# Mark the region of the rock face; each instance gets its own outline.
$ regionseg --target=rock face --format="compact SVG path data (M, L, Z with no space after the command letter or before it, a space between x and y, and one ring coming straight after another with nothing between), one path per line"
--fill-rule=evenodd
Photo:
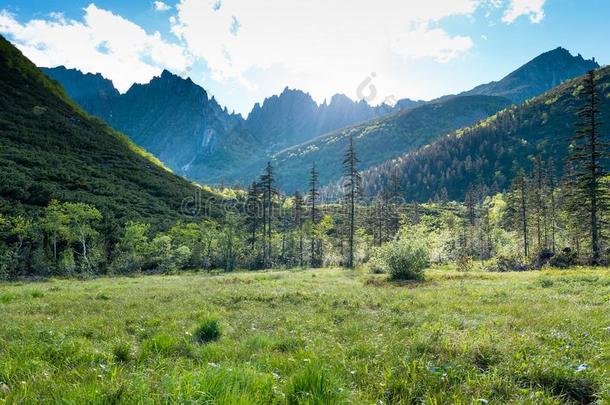
M244 119L239 115L230 113L219 105L213 97L209 98L205 90L188 79L183 79L165 70L146 84L135 84L124 94L107 91L97 91L97 81L92 80L90 76L96 78L100 75L84 75L76 70L68 76L64 67L45 69L46 74L63 84L71 97L89 113L102 119L116 129L126 134L139 145L155 155L175 172L201 182L216 182L223 178L229 181L236 179L236 162L244 163L254 159L252 151L260 148L259 142L249 133Z
M266 99L261 106L257 103L248 116L247 121L248 128L265 146L267 150L273 152L308 141L320 135L340 128L383 116L395 110L389 105L371 106L364 101L356 102L342 94L337 94L332 97L329 103L325 102L319 105L314 101L310 95L299 90L290 89L286 88L280 95L275 95Z
M566 49L560 47L551 51L543 53L511 73L499 81L481 85L460 95L492 95L506 97L515 103L519 103L543 93L561 84L567 80L580 76L588 71L600 67L594 60L584 60L581 55L574 56Z

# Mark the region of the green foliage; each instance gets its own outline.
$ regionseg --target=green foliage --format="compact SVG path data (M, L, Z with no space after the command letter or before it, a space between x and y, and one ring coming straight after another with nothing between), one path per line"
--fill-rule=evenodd
M424 271L429 265L429 252L424 242L416 237L409 235L405 232L398 238L383 245L376 253L378 260L380 260L392 279L397 280L420 280L424 278Z
M147 153L97 119L93 119L78 109L65 95L57 83L51 81L6 40L0 37L0 156L0 211L13 215L37 215L54 199L66 202L78 202L97 207L106 218L125 223L129 220L144 220L158 227L181 218L180 211L183 201L199 192L202 201L211 195L169 172Z
M284 191L291 192L306 184L310 167L315 162L319 176L319 185L327 186L330 182L339 180L342 174L340 163L351 136L357 150L367 151L360 156L362 162L361 166L367 168L389 160L427 144L442 135L466 125L470 125L504 108L511 103L503 97L485 96L472 96L458 97L403 110L375 120L341 129L321 136L311 141L285 150L277 154L274 158L278 173L277 182Z
M196 330L193 335L194 340L198 343L207 343L211 341L216 340L220 337L220 325L218 319L210 316L205 319L201 322L199 326Z
M581 107L579 95L573 91L583 85L583 77L565 82L559 86L523 104L510 106L487 119L434 140L429 139L426 146L413 153L401 154L400 158L366 169L363 174L364 192L371 195L387 190L392 174L400 173L401 194L412 200L423 202L438 198L441 190L446 190L449 199L463 200L470 184L476 182L496 191L509 189L511 180L518 174L519 168L529 172L533 165L533 156L540 154L545 161L552 156L558 166L569 153L569 138L573 134L577 121L576 113ZM603 86L610 82L610 67L604 67L596 71L598 86ZM602 117L610 116L610 98L600 98L599 107ZM600 129L601 133L607 133L609 128L608 121L604 118L605 123Z

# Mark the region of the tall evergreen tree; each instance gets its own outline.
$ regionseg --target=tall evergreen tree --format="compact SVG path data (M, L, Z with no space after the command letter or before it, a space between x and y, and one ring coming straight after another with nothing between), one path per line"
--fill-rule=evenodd
M275 177L272 165L268 162L260 181L260 187L262 188L263 202L263 209L264 235L265 242L264 253L264 258L265 266L270 267L272 264L272 233L273 211L273 202L274 196L278 193L274 187Z
M551 229L551 249L554 254L556 251L556 238L557 224L555 192L556 192L555 187L556 188L554 172L554 162L552 157L550 157L547 163L546 179L549 197L549 225Z
M361 176L357 169L357 165L359 162L353 143L353 137L350 135L348 147L345 153L343 162L344 172L344 197L348 211L348 249L347 268L354 268L354 245L357 199L360 189Z
M511 191L509 195L510 211L512 219L512 227L519 231L523 243L524 253L526 260L529 256L528 218L529 208L528 183L525 174L521 171L514 179L511 187Z
M310 249L310 264L313 268L313 266L317 265L317 261L315 252L317 243L315 233L315 227L318 220L316 203L319 197L318 182L318 174L316 170L315 162L312 166L310 173L309 185L308 200L309 210L309 214L311 222Z
M303 266L304 262L304 242L303 227L304 205L304 201L302 196L300 192L296 191L294 195L293 202L293 212L294 226L298 233L299 243L299 266Z
M257 240L257 233L260 225L259 220L261 216L261 212L260 191L259 186L256 182L252 182L248 188L248 193L246 203L246 217L249 230L249 242L251 249L255 249Z
M587 207L583 221L587 221L589 226L589 235L591 246L590 263L594 265L599 264L601 259L600 236L601 224L600 220L603 210L607 208L608 200L608 191L603 183L603 177L607 174L603 166L604 159L609 157L609 144L605 142L600 132L601 126L599 104L599 98L594 71L590 71L585 77L583 84L583 91L584 105L578 113L579 120L578 129L571 139L571 149L568 158L574 165L574 170L571 180L576 200L574 203Z
M536 235L538 252L541 252L547 245L545 228L546 228L546 218L544 183L544 178L542 160L539 154L535 157L535 161L533 177L535 184L533 188L533 200L535 204ZM543 245L543 238L545 239Z

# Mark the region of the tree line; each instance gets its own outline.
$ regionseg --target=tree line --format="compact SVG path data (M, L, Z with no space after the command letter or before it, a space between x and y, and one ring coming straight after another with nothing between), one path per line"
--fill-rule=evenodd
M339 199L331 201L322 200L316 164L311 167L305 191L288 196L276 189L274 167L269 162L258 180L251 183L246 190L236 192L224 211L211 218L183 220L164 230L155 229L145 222L128 222L119 227L110 224L96 207L81 203L52 201L37 218L21 216L0 216L0 279L28 276L153 272L169 272L187 269L250 269L334 266L354 267L384 252L400 262L392 250L410 250L404 245L391 245L395 240L415 235L427 242L417 252L419 259L424 248L433 262L453 262L466 270L477 262L490 269L517 270L545 265L604 264L609 258L609 179L606 167L610 156L601 125L600 94L592 71L583 82L577 129L569 141L569 153L562 163L540 153L531 156L531 170L517 166L509 188L502 193L476 177L467 185L463 202L450 202L447 191L441 188L435 201L424 204L406 203L402 173L398 169L390 173L385 187L366 199L353 140L349 140L342 163L344 175Z

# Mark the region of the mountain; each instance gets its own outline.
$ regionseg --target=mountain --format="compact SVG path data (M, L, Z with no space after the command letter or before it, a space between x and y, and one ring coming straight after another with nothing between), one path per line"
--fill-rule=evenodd
M231 181L236 179L238 164L245 164L257 156L251 152L260 149L259 142L249 133L244 119L239 115L230 113L219 105L214 98L210 98L205 90L188 79L183 79L166 70L146 84L135 84L124 94L113 93L109 97L97 91L99 80L87 80L88 76L78 72L67 75L64 67L45 69L45 73L65 86L69 95L89 113L100 118L116 129L126 134L137 144L156 156L176 173L200 182L214 183L224 179Z
M519 169L531 170L534 156L539 153L545 161L552 156L555 162L556 174L560 174L568 148L568 139L576 131L577 113L583 103L581 95L583 76L566 82L542 95L519 105L513 105L474 125L457 130L419 149L367 170L363 174L363 190L368 196L387 191L393 175L398 177L402 194L407 200L424 201L446 195L451 199L462 200L469 185L483 185L493 191L506 190ZM596 70L598 88L601 92L600 109L604 123L599 132L607 135L610 131L610 66Z
M51 76L63 86L66 93L81 106L86 110L93 108L99 103L99 100L108 100L119 96L119 92L114 87L112 81L105 79L100 73L94 74L88 73L84 74L80 71L75 69L68 69L62 66L54 69L40 68L47 76Z
M320 185L324 185L341 177L342 169L341 164L350 134L354 139L354 143L361 162L360 167L365 168L375 165L426 144L437 137L450 131L476 122L493 114L511 104L508 99L492 96L462 96L403 110L387 116L326 134L300 145L286 149L274 155L273 160L276 167L278 186L282 189L289 192L306 187L310 166L315 162L319 170Z
M469 91L464 92L459 95L492 95L505 97L518 104L528 99L539 95L559 85L565 81L582 75L589 71L600 67L594 60L584 60L581 55L574 56L566 49L559 47L553 50L543 53L511 73L499 81L480 85Z
M58 84L50 80L16 48L0 36L0 143L0 212L30 214L38 212L54 198L64 201L75 201L94 205L103 212L105 217L120 220L145 220L155 224L170 223L182 217L180 211L183 201L194 196L196 192L205 193L185 180L174 175L161 165L159 161L133 144L127 137L115 131L102 122L81 111Z
M257 103L247 117L247 123L248 127L255 137L263 143L268 151L276 151L308 141L324 133L347 126L383 116L393 111L392 107L385 105L374 107L364 101L356 102L341 94L335 94L328 104L325 100L321 105L317 104L309 94L299 90L286 88L282 93L265 99L262 106Z
M373 107L363 101L355 102L343 95L338 94L332 97L329 103L317 104L310 95L299 90L285 89L281 94L267 98L262 105L256 104L246 120L236 114L230 114L218 104L214 98L209 98L205 90L188 79L183 79L166 71L146 84L135 84L123 95L119 94L110 81L97 74L87 74L61 66L54 68L42 68L46 74L63 85L70 96L87 112L102 119L114 128L126 134L139 145L152 153L178 174L200 182L216 183L222 180L231 181L248 178L252 167L258 167L268 154L309 140L321 134L349 125L385 115L394 110L388 105ZM406 99L400 101L400 108L419 103Z

